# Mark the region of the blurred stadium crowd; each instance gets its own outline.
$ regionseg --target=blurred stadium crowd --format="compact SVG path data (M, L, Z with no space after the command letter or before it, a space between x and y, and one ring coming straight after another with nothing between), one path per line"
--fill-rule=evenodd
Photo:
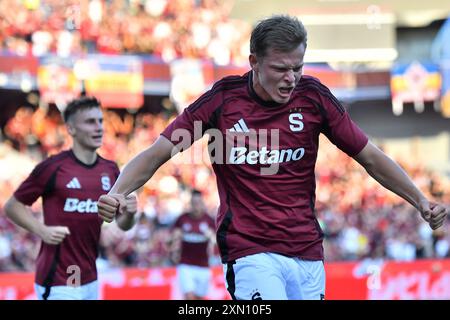
M233 2L217 0L48 0L1 0L0 5L0 50L11 54L40 56L50 53L66 56L88 53L122 54L128 53L160 56L166 63L180 57L207 58L220 65L247 63L248 41L251 25L227 18ZM389 193L368 176L358 164L323 139L316 170L317 184L316 212L325 235L325 256L328 261L375 259L411 260L430 257L450 257L450 222L434 233L420 218L417 211L398 197ZM139 223L125 234L112 224L103 226L99 263L106 267L140 267L169 266L174 264L169 249L171 239L170 228L178 215L188 209L189 191L193 187L203 191L209 213L214 216L218 203L215 179L210 163L205 159L194 164L181 161L170 161L161 168L149 183L139 190ZM70 141L57 109L45 107L32 108L23 106L7 122L0 138L0 271L33 271L39 243L36 237L14 226L6 218L2 208L7 199L38 162L46 157L70 146ZM105 111L104 145L99 153L106 158L113 159L121 166L133 156L154 141L173 116L167 113L129 113L125 110ZM442 202L450 204L450 181L436 172L431 172L412 159L397 159L423 191ZM40 215L40 202L32 207L34 215ZM217 249L211 264L220 264ZM200 144L205 145L205 138Z
M22 55L42 56L49 53L56 53L61 56L68 56L86 53L121 54L131 53L136 54L149 54L160 57L166 62L179 58L210 58L218 65L227 65L232 61L236 64L247 63L248 43L251 26L245 22L228 18L233 1L213 0L170 0L48 0L44 1L36 0L19 1L15 0L1 0L0 5L0 45L4 52Z

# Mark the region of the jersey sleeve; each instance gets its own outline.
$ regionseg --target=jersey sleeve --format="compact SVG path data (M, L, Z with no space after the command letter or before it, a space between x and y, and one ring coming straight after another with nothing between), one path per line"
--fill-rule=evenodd
M350 117L348 113L333 94L323 85L324 90L322 90L321 95L322 104L325 111L325 123L322 129L322 131L332 143L351 157L357 155L366 145L368 141L368 137Z
M181 113L161 134L174 144L180 151L183 151L190 147L195 141L201 138L208 129L216 127L218 111L223 101L221 86L216 85L201 96Z
M48 159L47 159L36 166L31 173L21 184L14 193L14 197L19 201L28 206L32 205L40 196L44 194L49 187L51 182L52 178L56 172L53 165L50 164Z

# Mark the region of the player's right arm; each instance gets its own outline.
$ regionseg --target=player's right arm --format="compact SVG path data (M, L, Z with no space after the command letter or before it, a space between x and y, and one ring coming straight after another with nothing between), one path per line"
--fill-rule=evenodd
M154 144L134 157L124 168L113 186L107 195L102 195L98 201L98 214L105 222L112 222L118 209L121 210L126 207L125 197L146 183L154 174L158 169L163 164L178 152L171 141L161 135Z
M47 226L33 216L29 211L28 207L19 201L13 196L5 203L5 212L9 219L19 226L36 235L40 237L42 241L48 244L56 245L62 242L66 236L70 234L70 232L68 228L64 226Z

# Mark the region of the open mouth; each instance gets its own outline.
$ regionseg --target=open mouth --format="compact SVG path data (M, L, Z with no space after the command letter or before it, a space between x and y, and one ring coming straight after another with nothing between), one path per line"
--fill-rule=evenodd
M279 92L280 92L282 96L288 96L292 93L293 89L293 87L291 86L284 86L286 87L281 87L279 88Z
M95 140L101 140L102 139L102 135L96 135L91 137Z

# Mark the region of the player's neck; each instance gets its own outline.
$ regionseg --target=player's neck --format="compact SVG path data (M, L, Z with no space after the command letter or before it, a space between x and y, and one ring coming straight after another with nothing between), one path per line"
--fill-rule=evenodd
M191 217L195 219L200 219L202 217L203 213L201 212L202 213L196 212L191 212Z
M258 78L255 72L253 70L252 73L252 87L254 92L261 100L270 102L273 100L272 99L268 93L265 90L260 83Z
M95 150L90 150L83 148L80 147L76 145L73 145L72 150L76 158L83 163L87 165L91 165L94 164L97 159L97 154Z

